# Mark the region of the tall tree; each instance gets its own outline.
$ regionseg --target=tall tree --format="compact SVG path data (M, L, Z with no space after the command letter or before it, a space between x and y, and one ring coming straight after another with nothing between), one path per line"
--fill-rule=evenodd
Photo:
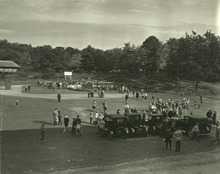
M93 47L89 45L89 46L81 51L81 57L82 55L81 64L82 69L84 69L86 71L91 72L95 70L95 58L94 53L95 55L95 49Z
M143 42L139 50L139 55L141 60L142 68L148 77L149 78L159 70L160 64L160 53L162 45L160 41L154 36L150 36Z

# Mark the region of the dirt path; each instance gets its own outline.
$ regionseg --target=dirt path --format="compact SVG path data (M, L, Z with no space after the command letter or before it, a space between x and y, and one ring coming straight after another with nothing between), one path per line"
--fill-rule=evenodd
M115 165L99 167L98 166L94 167L83 168L77 169L71 169L63 171L54 172L50 174L56 174L60 173L65 174L82 174L80 173L87 174L178 174L209 174L207 173L214 174L219 174L220 168L220 149L215 150L210 152L204 152L186 155L171 156L167 157L159 158L145 159L145 160L126 163L119 164Z
M55 94L38 94L22 93L21 88L22 90L22 85L14 85L11 90L0 90L0 95L11 96L20 97L35 98L52 99L56 100L57 99L57 95ZM86 93L84 94L62 94L62 100L79 99L85 99L87 98L87 94ZM105 98L122 98L123 96L123 94L113 93L115 94L107 94L109 93L105 94Z

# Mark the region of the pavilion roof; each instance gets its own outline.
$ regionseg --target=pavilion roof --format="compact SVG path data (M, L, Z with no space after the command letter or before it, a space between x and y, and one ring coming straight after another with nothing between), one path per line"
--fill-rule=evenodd
M18 69L21 67L14 62L9 60L8 60L0 60L0 68L13 68Z

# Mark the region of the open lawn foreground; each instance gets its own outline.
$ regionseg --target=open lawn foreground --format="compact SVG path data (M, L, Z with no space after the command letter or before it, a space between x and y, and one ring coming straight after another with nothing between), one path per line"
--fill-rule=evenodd
M0 105L1 119L1 134L0 138L1 142L1 174L62 174L83 173L88 174L93 173L119 173L117 174L125 173L170 174L175 173L186 174L190 173L194 174L219 174L220 164L220 146L213 143L213 137L206 136L202 137L199 142L189 140L186 136L183 142L182 148L182 152L178 153L173 152L165 152L162 139L158 137L132 138L129 139L105 138L99 136L95 127L89 126L83 126L81 137L72 136L69 132L64 134L61 127L46 126L46 139L43 143L39 140L40 136L40 125L38 121L52 122L52 111L56 106L64 113L68 113L71 117L75 117L78 112L85 123L89 121L88 115L91 108L92 99L82 98L72 98L64 101L58 104L55 98L46 98L29 97L18 95L1 95ZM219 97L220 91L216 86L217 96L205 96L203 106L199 109L192 109L193 115L197 117L205 116L207 109L210 108L217 110L219 116L220 111L220 102ZM124 97L110 98L105 99L108 104L109 111L114 113L117 108L123 108ZM141 109L146 107L147 102L130 98L130 105ZM164 98L171 97L179 98L173 93L158 93L154 95ZM98 107L100 110L103 99L97 99ZM16 98L20 101L19 105L15 106ZM196 97L192 100L199 100Z
M54 173L58 174L85 173L154 173L166 172L183 170L185 168L191 167L200 169L200 166L207 165L215 166L216 163L220 164L220 148L211 141L214 139L207 137L202 137L200 142L192 141L187 138L184 139L181 153L169 152L164 151L164 145L161 139L157 137L134 138L128 139L115 139L99 137L96 133L96 129L92 127L83 127L83 137L76 137L68 133L63 134L62 129L48 129L46 132L46 142L39 142L39 130L31 130L9 131L1 132L2 156L2 174L33 174ZM211 171L216 170L213 167Z

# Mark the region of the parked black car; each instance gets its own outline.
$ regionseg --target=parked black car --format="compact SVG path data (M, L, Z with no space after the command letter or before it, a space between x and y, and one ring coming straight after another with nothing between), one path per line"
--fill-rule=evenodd
M195 124L198 124L199 125L200 135L205 135L210 133L211 131L212 123L209 119L204 117L205 118L198 118L190 116L184 116L184 118L179 120L176 120L175 127L178 127L186 131L186 134L190 136L192 129Z
M104 125L99 131L102 136L109 136L122 137L126 137L126 134L128 134L128 127L127 118L125 116L116 114L111 114L113 115L105 115L104 118Z

